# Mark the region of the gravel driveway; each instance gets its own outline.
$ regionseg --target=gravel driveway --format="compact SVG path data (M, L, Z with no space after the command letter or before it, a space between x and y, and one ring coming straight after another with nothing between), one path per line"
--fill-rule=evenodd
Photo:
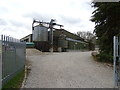
M27 50L27 57L31 64L31 71L26 82L25 87L26 88L113 88L114 85L113 84L114 79L113 78L113 68L105 64L98 62L94 61L91 56L91 52L70 52L52 53L42 53L37 51Z

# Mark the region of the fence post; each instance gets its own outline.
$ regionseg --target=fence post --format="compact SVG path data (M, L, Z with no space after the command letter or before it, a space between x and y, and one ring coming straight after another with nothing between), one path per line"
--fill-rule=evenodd
M116 37L114 35L113 40L113 46L114 44L113 49L113 54L114 66L114 86L116 86L116 81L115 78L116 80L115 73L115 66L116 62L115 64L116 60L116 56L115 52L116 46Z
M0 39L0 90L2 89L2 42L3 36L1 34Z

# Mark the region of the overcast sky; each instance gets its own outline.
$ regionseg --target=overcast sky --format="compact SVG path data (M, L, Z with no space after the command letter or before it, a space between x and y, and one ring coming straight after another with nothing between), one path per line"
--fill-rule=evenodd
M31 26L33 18L36 19L45 21L49 22L52 19L56 19L56 23L58 23L64 25L64 29L65 29L73 33L75 33L79 31L89 31L93 32L94 28L94 23L90 21L90 19L94 10L95 9L91 7L91 0L0 0L0 34L10 35L11 36L19 39L27 35L32 33Z

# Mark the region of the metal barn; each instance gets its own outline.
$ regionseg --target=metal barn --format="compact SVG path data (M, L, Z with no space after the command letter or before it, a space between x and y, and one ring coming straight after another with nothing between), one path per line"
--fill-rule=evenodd
M88 49L88 43L84 41L85 40L80 37L74 34L67 31L68 30L60 29L54 29L53 32L53 51L57 51L55 52L60 51L58 52L64 51L79 50L83 50ZM22 41L26 41L26 42L30 41L34 43L35 48L40 50L43 51L50 51L51 43L51 33L48 29L48 28L41 25L36 25L38 26L35 26L33 31L31 32L33 33L21 39Z

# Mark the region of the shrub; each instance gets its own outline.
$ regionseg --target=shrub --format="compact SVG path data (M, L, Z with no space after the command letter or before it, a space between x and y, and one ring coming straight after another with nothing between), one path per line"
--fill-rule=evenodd
M113 62L113 58L112 54L103 52L99 52L101 53L97 55L97 60L103 62Z

